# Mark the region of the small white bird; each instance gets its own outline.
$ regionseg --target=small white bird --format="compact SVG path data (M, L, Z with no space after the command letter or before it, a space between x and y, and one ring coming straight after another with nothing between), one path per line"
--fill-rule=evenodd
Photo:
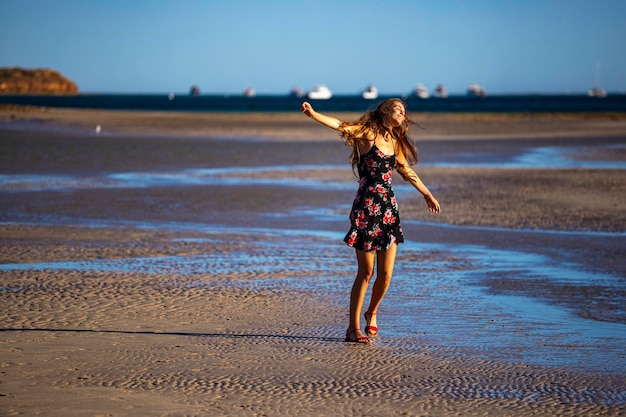
M100 133L101 131L101 125L97 125L95 129L95 131L96 133Z

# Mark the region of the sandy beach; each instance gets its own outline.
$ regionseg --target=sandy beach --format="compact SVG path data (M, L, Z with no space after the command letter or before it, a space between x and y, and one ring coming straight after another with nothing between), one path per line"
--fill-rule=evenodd
M0 415L63 416L608 416L626 416L626 264L623 260L626 240L626 117L622 115L412 115L424 129L414 129L421 157L416 170L442 204L441 215L427 213L423 198L394 176L407 243L400 246L393 285L379 318L381 336L372 347L344 344L348 295L355 271L354 254L341 242L357 182L347 162L349 151L334 133L298 114L194 114L37 109L4 107L0 109L0 323Z

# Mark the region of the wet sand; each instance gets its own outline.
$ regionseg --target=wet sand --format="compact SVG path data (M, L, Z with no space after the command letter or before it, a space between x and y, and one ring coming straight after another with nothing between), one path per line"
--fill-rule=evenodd
M625 355L617 351L613 369L580 369L539 365L514 354L463 348L470 331L499 332L486 318L469 317L452 337L459 346L436 342L434 325L462 303L445 275L472 267L445 251L427 253L399 248L399 265L432 265L446 258L440 271L427 272L449 296L445 308L424 302L428 308L403 314L414 315L413 338L384 336L371 348L341 343L347 316L345 301L353 275L353 255L322 231L338 234L346 230L345 210L354 193L355 181L346 162L349 151L331 133L299 115L201 115L6 109L0 113L0 171L17 181L5 184L1 198L0 263L42 265L0 270L2 309L0 396L7 415L343 415L497 415L625 415L626 402ZM441 216L428 215L420 198L396 182L407 238L426 244L480 245L548 256L554 264L571 263L593 272L625 278L624 252L626 175L622 169L532 169L436 166L437 161L463 162L467 152L485 160L504 159L530 146L571 147L588 159L624 161L624 120L618 117L424 115L420 120L427 130L418 132L421 160L418 171L442 203ZM501 273L479 281L486 294L523 293L569 309L577 316L612 322L624 338L624 294L604 293L608 286L558 285L546 280L519 281ZM485 312L497 326L511 324L510 312ZM153 181L164 172L185 178L185 185ZM274 180L315 181L315 186L282 185ZM584 346L558 346L560 353L580 353ZM187 170L216 169L195 177L190 184ZM527 323L515 331L533 333L535 324ZM546 335L544 345L560 340ZM288 169L240 169L278 166ZM418 297L428 297L428 285ZM324 169L295 169L321 165Z
M308 120L299 113L190 113L164 112L102 111L27 107L21 106L0 105L0 122L10 122L15 125L28 122L29 128L40 127L48 131L55 126L70 127L79 132L93 132L99 124L101 134L120 133L147 136L257 138L288 141L329 139L336 140L337 136L334 132ZM567 138L594 135L608 136L615 135L623 136L626 131L626 115L622 113L574 114L551 113L545 114L462 114L410 113L410 118L424 128L415 127L415 137L421 141L430 139L445 140L488 138L504 139L509 138ZM361 114L342 113L334 115L344 120L356 120Z

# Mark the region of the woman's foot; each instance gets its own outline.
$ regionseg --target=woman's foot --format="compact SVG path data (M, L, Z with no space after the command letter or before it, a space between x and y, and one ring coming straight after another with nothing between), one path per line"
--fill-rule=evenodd
M376 319L376 313L373 313L365 312L364 316L366 320L366 323L365 332L368 336L373 337L377 336L378 335L378 331Z
M346 337L345 342L357 343L364 344L370 344L371 342L370 338L366 336L362 333L360 329L357 329L352 331L351 332L349 328L346 333Z

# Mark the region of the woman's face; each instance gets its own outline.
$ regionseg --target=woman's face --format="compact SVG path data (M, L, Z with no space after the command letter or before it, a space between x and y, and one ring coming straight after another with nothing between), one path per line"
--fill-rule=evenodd
M401 126L405 119L406 111L404 106L401 102L397 102L397 101L393 103L387 116L389 121L393 127Z

